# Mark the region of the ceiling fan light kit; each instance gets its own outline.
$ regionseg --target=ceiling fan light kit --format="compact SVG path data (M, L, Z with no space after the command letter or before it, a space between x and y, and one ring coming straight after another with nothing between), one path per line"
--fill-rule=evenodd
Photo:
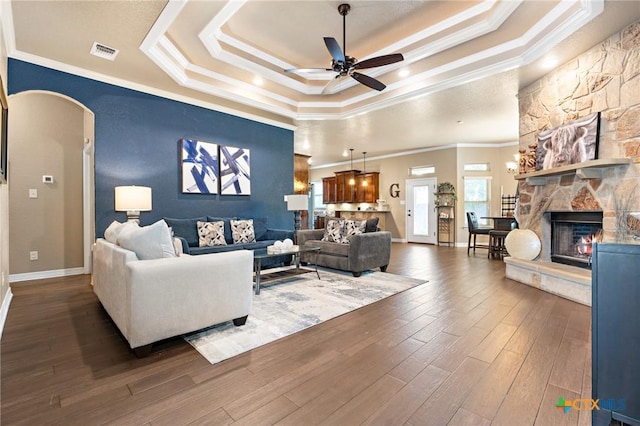
M356 58L346 55L346 16L351 9L350 5L345 3L338 6L338 12L343 18L343 45L342 49L334 37L324 37L325 45L332 57L331 68L297 68L284 70L284 72L311 71L333 71L337 73L335 77L323 88L321 94L331 94L334 88L342 78L349 76L360 83L374 90L381 91L385 89L386 85L380 81L374 78L356 71L357 70L378 67L395 63L405 60L403 55L399 53L384 55L371 58L359 62Z

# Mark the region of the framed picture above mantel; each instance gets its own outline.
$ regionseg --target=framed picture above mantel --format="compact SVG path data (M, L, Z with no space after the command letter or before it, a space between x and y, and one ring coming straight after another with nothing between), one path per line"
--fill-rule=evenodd
M600 113L596 112L579 119L540 133L538 137L538 143L536 149L536 160L535 171L548 170L555 168L597 159L598 155Z

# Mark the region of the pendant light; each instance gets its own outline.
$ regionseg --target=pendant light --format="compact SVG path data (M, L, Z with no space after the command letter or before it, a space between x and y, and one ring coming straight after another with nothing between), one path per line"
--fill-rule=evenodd
M366 175L366 153L368 152L363 152L363 175ZM368 184L365 176L362 181L362 186L365 186L365 188Z
M353 148L350 148L350 158L351 156L350 163L350 170L353 171ZM352 172L352 177L350 178L348 183L352 186L355 185L355 179Z

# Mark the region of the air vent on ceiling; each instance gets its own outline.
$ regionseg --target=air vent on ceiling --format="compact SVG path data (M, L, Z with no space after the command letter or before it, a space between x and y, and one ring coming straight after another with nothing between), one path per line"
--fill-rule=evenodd
M113 61L116 57L119 51L118 50L99 43L95 41L92 47L90 53L101 58Z

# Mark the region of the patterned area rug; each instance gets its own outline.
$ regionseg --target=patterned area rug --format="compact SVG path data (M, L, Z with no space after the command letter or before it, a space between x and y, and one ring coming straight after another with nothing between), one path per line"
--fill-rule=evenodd
M320 270L320 281L314 272L271 281L263 281L260 295L254 297L252 311L245 326L235 327L231 321L183 336L186 340L212 364L219 362L346 313L426 282L382 272L365 272L358 279L349 275Z

